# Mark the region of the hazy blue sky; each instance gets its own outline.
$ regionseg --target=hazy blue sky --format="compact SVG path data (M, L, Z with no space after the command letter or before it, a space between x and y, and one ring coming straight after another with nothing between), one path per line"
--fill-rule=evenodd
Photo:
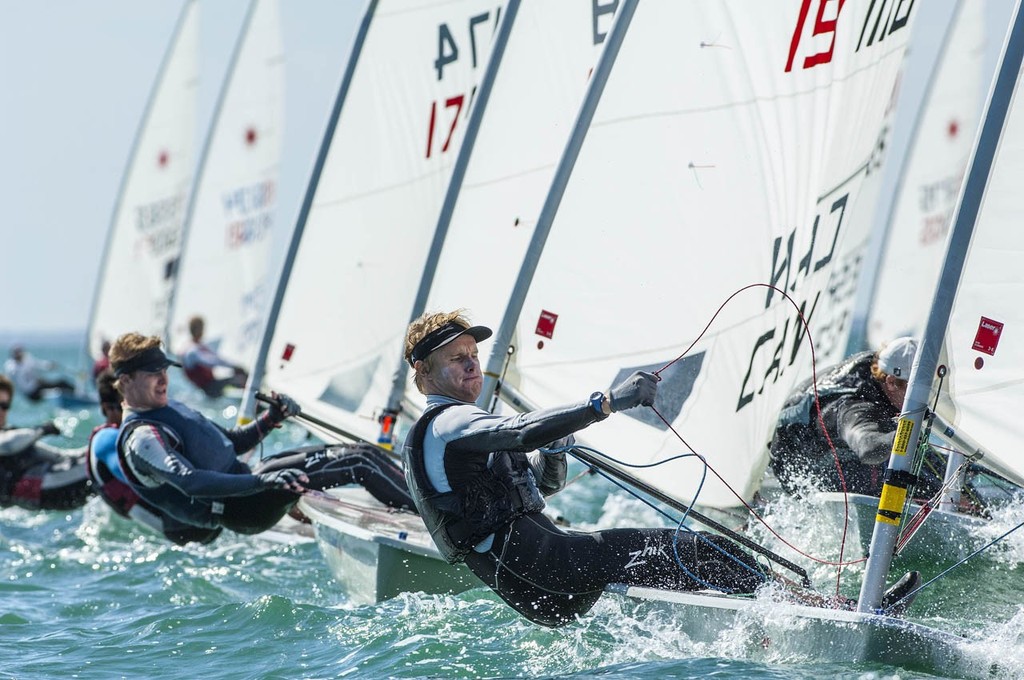
M85 330L92 293L120 182L146 102L184 0L0 0L0 194L3 210L0 219L0 289L3 295L0 337L39 331ZM282 0L281 5L282 35L286 57L286 123L280 187L281 225L292 225L334 99L364 0ZM200 130L204 136L248 4L248 0L200 0L201 51Z

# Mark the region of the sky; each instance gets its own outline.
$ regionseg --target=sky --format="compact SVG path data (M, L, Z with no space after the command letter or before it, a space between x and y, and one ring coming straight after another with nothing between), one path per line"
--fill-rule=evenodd
M5 291L0 320L0 338L24 337L39 333L84 333L104 247L120 184L141 119L184 0L0 0L0 98L0 196L4 208L0 222L0 290ZM283 0L280 5L285 60L286 98L284 144L279 187L280 224L293 225L365 4L364 0ZM201 146L248 6L248 0L200 0L200 123L196 149Z
M0 222L0 287L5 297L0 318L0 340L27 339L37 333L84 333L106 238L122 177L141 118L184 0L0 0L0 97L0 196L4 210ZM366 0L281 0L281 20L286 62L286 123L280 182L278 223L292 227ZM201 49L200 122L196 148L200 150L249 0L200 0ZM1009 0L986 0L997 11L996 23L1005 22ZM953 0L929 0L930 9L946 6L947 17ZM934 57L935 46L919 48L916 54ZM278 231L282 253L286 246L287 228ZM916 17L915 33L927 22Z

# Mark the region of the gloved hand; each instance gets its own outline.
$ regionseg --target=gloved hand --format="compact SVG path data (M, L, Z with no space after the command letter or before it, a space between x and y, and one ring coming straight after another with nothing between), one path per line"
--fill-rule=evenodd
M57 435L61 434L61 431L53 421L49 421L39 426L39 428L44 436Z
M294 468L286 468L262 473L256 475L264 488L272 488L285 489L300 492L305 490L304 484L308 483L309 480L307 476L302 470Z
M656 397L658 377L648 372L638 371L610 390L608 397L611 412L616 412L640 405L652 406Z
M271 397L274 401L270 406L268 413L269 418L272 425L276 425L288 418L297 415L301 412L301 407L292 399L286 395L271 392Z

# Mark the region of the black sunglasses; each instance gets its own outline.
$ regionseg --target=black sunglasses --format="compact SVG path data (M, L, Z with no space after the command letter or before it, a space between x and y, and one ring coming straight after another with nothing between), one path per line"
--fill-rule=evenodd
M11 402L0 402L0 410L6 411L10 409L11 405Z

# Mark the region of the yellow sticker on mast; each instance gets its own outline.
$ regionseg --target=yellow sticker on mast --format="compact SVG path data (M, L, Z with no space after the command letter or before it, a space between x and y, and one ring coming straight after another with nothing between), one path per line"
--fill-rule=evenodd
M907 418L900 418L895 435L891 453L895 455L906 455L913 427L913 421Z

